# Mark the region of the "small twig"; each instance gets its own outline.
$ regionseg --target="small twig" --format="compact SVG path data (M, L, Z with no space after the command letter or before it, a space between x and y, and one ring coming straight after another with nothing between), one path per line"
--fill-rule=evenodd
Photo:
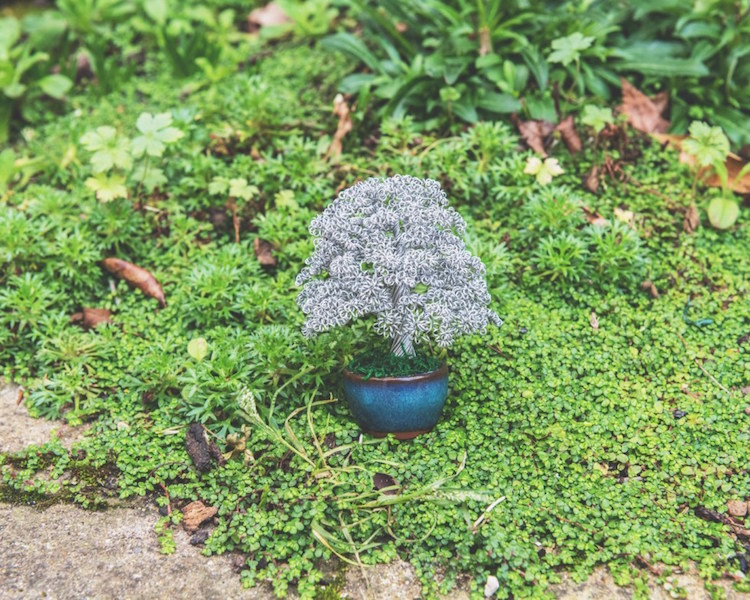
M695 356L694 361L698 367L710 380L727 394L731 396L731 391L722 384L709 372L705 368L698 358ZM689 349L687 344L683 336L679 332L675 330L674 333L678 336L686 350Z
M506 496L501 496L491 503L485 510L476 520L473 524L471 528L472 533L476 533L480 525L484 522L486 518L489 514L495 507L506 499Z
M663 568L658 567L652 564L641 555L637 555L634 562L643 566L648 569L649 572L658 577L661 577L663 574Z
M171 506L171 499L168 490L163 483L159 482L158 484L161 489L162 489L164 494L167 499L167 512L170 516L172 511Z
M496 347L492 345L488 345L488 347L507 360L512 360L508 356Z
M230 203L232 212L232 220L235 238L235 243L240 244L240 220L238 215L236 202L232 199L230 199Z

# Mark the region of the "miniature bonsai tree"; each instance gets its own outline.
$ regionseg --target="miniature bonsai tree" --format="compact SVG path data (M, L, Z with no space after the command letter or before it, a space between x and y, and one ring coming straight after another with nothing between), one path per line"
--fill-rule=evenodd
M310 225L310 233L316 237L314 252L297 278L297 285L304 285L297 302L307 317L303 330L307 337L344 324L355 318L376 315L376 332L391 339L390 350L397 356L415 356L415 344L431 339L441 347L449 347L458 335L485 330L490 321L499 326L502 322L489 307L490 298L485 281L485 268L481 260L469 253L460 237L466 226L462 217L452 208L438 182L407 176L396 176L385 179L371 178L343 191Z

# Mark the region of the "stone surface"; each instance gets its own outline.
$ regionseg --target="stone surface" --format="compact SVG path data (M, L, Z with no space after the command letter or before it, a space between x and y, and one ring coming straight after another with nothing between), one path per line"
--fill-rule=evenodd
M0 452L14 452L19 451L30 445L46 443L55 429L64 446L69 447L84 434L85 427L71 427L61 421L51 421L44 419L36 419L31 417L23 403L18 403L20 387L13 385L4 386L0 382Z
M727 508L730 515L734 517L746 517L748 510L748 503L744 501L736 500L731 500L727 502Z
M418 581L413 567L405 561L398 560L389 564L367 567L363 570L353 566L349 567L346 573L346 581L341 594L342 598L357 600L409 600L421 598L422 594L422 586Z
M133 506L93 512L69 505L56 505L44 510L21 506L0 505L0 599L15 600L43 597L62 600L83 598L154 599L188 598L192 600L209 599L249 599L270 600L273 596L268 587L262 586L247 591L242 588L230 556L202 556L199 548L190 545L188 535L180 528L173 528L177 549L174 555L162 555L153 528L159 516L153 504L143 502Z
M575 583L567 574L563 574L561 583L550 586L550 590L557 600L629 600L634 597L631 589L618 586L609 572L606 568L598 567L584 583ZM654 577L650 577L649 588L649 600L672 600L676 598L686 598L690 600L711 600L711 595L695 572L670 576L664 586L657 583ZM722 580L715 583L724 590L726 600L750 600L750 594L736 592L732 589L730 580ZM684 594L678 590L684 590Z

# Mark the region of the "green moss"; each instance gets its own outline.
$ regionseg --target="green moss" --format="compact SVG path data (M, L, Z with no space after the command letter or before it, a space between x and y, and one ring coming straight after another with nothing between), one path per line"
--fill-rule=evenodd
M433 372L438 369L444 363L441 359L418 352L413 356L397 356L392 353L375 350L371 350L358 356L347 365L349 370L366 378L373 377L406 377Z

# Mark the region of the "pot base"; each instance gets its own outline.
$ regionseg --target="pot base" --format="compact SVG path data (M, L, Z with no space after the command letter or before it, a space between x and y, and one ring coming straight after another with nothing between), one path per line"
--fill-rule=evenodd
M424 433L428 433L433 429L429 429L403 432L392 432L388 433L384 432L367 431L365 432L369 434L376 438L382 438L388 435L393 435L397 439L402 441L412 439Z

